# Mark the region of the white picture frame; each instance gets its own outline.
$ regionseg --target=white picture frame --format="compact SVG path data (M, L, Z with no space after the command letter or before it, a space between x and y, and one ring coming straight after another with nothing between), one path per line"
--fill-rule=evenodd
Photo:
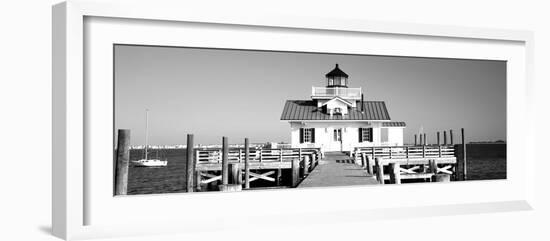
M186 8L184 3L171 2L162 4L102 2L74 0L53 6L53 166L52 223L54 235L66 239L78 239L99 237L174 232L191 232L204 230L196 220L213 219L207 228L226 228L245 224L249 226L259 225L250 219L269 216L269 223L283 223L290 225L305 222L329 223L336 219L355 220L459 214L531 209L534 196L534 170L535 162L532 147L534 128L521 126L529 116L530 99L525 90L532 81L533 35L527 31L489 29L383 22L360 21L345 19L318 19L271 15L210 15L206 12ZM101 187L113 182L109 177L97 184L94 175L112 176L112 170L87 160L97 140L88 140L91 131L101 119L110 119L94 111L94 95L106 90L105 83L87 82L86 68L96 68L93 60L89 60L89 47L94 48L94 55L108 62L112 55L105 55L100 45L86 45L86 35L93 34L91 41L176 46L182 43L162 37L167 35L163 23L177 29L184 25L203 24L200 28L188 29L184 26L181 35L190 32L206 35L206 31L226 31L228 40L236 40L225 45L215 41L206 43L197 37L193 46L206 45L210 47L268 49L262 40L256 45L234 38L230 34L236 31L243 31L261 40L261 36L292 34L306 41L312 38L357 38L356 41L376 41L377 37L395 40L395 49L381 47L363 50L368 54L442 57L436 50L448 50L445 57L507 60L510 64L508 70L508 179L504 181L489 181L454 183L451 187L443 185L321 188L294 190L220 194L214 193L194 195L181 194L122 197L105 196L111 189L102 191ZM313 201L328 194L342 198L365 196L368 201L363 205L330 208L317 211L322 204ZM319 45L294 45L282 42L271 44L275 50L344 52L356 49L330 49L329 42L321 40ZM431 197L430 193L445 193L444 198L427 200L420 197L405 201L396 201L390 197L406 194L408 192ZM150 38L139 38L125 22L159 32ZM162 205L165 209L144 211L143 217L132 217L131 208L140 205ZM407 41L426 41L440 46L430 46L431 52L424 48L406 49ZM85 27L87 19L107 19L112 20L102 21L91 30ZM124 36L107 34L110 27L128 32ZM209 207L208 211L184 210L199 205ZM253 215L239 212L241 208L260 210ZM112 143L107 143L109 148L98 155L112 154ZM312 205L300 205L299 209L292 200L301 200ZM260 207L277 202L277 206L263 211ZM233 210L218 205L220 198ZM100 75L110 72L106 69L96 73ZM86 175L92 168L96 173ZM98 91L87 92L90 88Z

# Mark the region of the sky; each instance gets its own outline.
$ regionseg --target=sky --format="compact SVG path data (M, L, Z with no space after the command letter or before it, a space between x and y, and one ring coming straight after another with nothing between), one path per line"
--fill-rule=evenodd
M506 140L506 62L502 61L380 56L282 52L147 46L115 45L115 129L131 129L131 145L140 145L145 143L145 109L149 109L149 145L185 144L187 134L194 134L196 144L220 144L223 136L227 136L230 143L241 143L247 136L252 143L275 142L290 142L290 124L279 120L286 100L310 99L312 85L321 87L326 85L325 75L338 63L340 68L349 75L349 87L362 87L366 100L380 100L385 102L392 121L405 121L407 126L404 132L404 143L414 143L414 136L422 127L430 144L436 142L436 132L453 129L457 141L460 128L465 128L467 141L485 141Z

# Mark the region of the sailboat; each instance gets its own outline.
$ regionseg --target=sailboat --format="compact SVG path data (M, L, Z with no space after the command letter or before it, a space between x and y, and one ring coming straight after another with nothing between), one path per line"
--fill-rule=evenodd
M157 155L157 159L148 159L148 113L149 109L146 109L146 118L145 123L146 121L145 130L145 146L144 159L142 159L133 161L131 162L135 164L135 166L142 167L163 167L167 165L167 160L159 160Z

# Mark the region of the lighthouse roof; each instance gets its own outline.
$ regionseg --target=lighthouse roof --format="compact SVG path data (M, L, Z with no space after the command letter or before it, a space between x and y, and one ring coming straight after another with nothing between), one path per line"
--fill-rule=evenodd
M343 77L348 78L348 75L340 69L338 64L336 64L334 69L325 75L327 78L332 77Z
M352 108L349 110L347 115L331 115L322 111L317 105L316 101L310 100L287 100L284 107L281 117L281 120L325 120L329 121L340 120L373 121L374 120L385 121L389 121L390 117L385 104L383 101L364 101L363 106L363 112L360 107L356 108Z

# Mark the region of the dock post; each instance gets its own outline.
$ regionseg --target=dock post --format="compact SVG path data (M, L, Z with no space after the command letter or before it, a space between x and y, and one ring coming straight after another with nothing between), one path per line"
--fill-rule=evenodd
M309 168L310 159L309 156L305 156L303 163L304 163L303 175L301 176L305 177L309 172L308 168Z
M419 144L422 145L423 145L423 135L421 134L419 134L419 138L420 140Z
M462 144L463 162L463 180L467 180L467 155L466 144L464 128L461 128L461 136Z
M417 136L415 133L414 138L414 145L417 146Z
M437 135L437 144L438 146L441 145L440 138L440 133L438 130Z
M194 164L194 138L193 134L188 134L187 137L187 142L186 159L187 179L186 186L187 192L193 192L194 187L193 183L194 181L194 177L193 176L195 171Z
M454 145L453 138L453 130L451 130L453 129L449 130L450 144L450 145Z
M227 186L229 178L228 177L228 167L229 169L228 162L228 139L227 137L223 137L222 140L222 184Z
M229 167L230 173L231 184L241 184L242 186L242 181L240 177L240 168L239 163L229 163Z
M424 135L424 145L427 145L428 144L426 136L426 133L422 134Z
M400 165L401 164L393 162L395 163L390 163L390 174L389 172L390 178L390 182L396 184L401 184L400 171Z
M126 195L127 193L128 173L129 167L130 149L129 151L130 143L130 129L119 129L118 132L117 155L116 163L115 180L115 195Z
M196 170L195 173L195 182L196 190L200 192L202 189L201 183L202 181L201 172L198 170Z
M276 171L276 186L280 186L281 179L282 175L282 171L281 168L278 168ZM280 148L279 153L279 162L282 163L283 159L283 150L284 149Z
M300 164L300 160L296 159L293 159L292 162L292 172L291 183L291 187L296 187L298 183L299 178Z
M438 173L437 160L435 159L431 160L430 161L430 171L433 173L431 181L434 182L450 182L450 174L442 173L440 174Z
M366 161L368 162L366 163L367 167L367 172L371 175L375 174L373 172L373 170L374 160L369 156L368 155Z
M245 176L245 189L249 189L250 187L250 183L249 178L250 180L250 175L249 150L249 139L247 138L245 138Z
M447 143L447 132L445 131L443 131L443 143L446 147Z
M384 184L384 180L383 165L381 158L377 158L379 157L375 158L375 162L377 178L380 184Z
M436 173L437 175L437 161L435 159L431 159L430 161L429 159L430 172L435 175Z

